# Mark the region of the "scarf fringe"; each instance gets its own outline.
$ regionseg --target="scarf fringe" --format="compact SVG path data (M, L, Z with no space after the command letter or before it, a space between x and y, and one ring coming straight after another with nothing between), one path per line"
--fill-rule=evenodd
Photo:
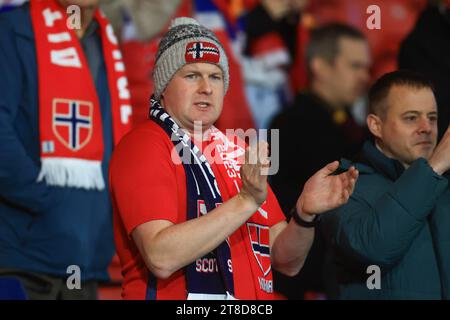
M91 189L104 190L105 186L101 165L101 161L64 158L42 158L42 166L37 181L40 182L45 180L48 185L64 187L70 187L81 188L89 190Z

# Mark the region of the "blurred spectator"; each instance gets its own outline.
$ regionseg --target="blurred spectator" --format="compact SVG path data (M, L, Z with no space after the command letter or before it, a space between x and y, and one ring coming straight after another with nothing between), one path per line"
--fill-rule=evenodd
M345 156L350 157L358 151L367 134L366 129L358 126L350 114L349 109L359 96L364 94L369 78L369 68L371 62L367 40L360 31L349 26L340 24L329 24L313 31L307 49L307 64L310 82L307 92L298 94L293 105L274 118L271 128L280 130L280 168L278 173L272 177L271 184L285 213L290 212L308 177L324 164ZM277 289L290 298L302 298L305 291L323 291L322 274L323 256L322 242L318 232L312 249L303 269L294 280L281 278L273 283L280 285Z
M449 88L450 82L450 1L442 0L444 1L429 1L429 4L421 14L413 30L404 41L401 46L398 60L400 68L408 69L417 71L425 75L431 79L435 86L435 92L439 114L438 122L439 134L441 138L449 124L450 118L450 92Z
M319 25L331 22L340 22L348 24L362 31L368 40L370 46L373 59L373 64L371 68L371 79L374 80L383 74L397 69L397 59L400 43L411 30L418 15L426 3L426 0L393 0L385 1L363 0L310 0L310 5L308 9L316 18ZM367 29L367 20L371 14L366 13L367 8L372 5L377 5L380 9L381 29Z
M306 69L304 65L304 44L308 38L309 30L312 24L312 17L302 12L308 1L304 0L263 0L247 14L245 31L246 41L244 54L248 58L244 60L244 75L246 83L246 92L249 99L255 121L258 127L267 128L272 117L280 111L282 107L292 101L293 94L306 85Z
M100 4L102 9L108 17L116 33L120 36L122 40L139 40L143 41L157 36L166 25L168 20L176 11L182 0L154 0L150 1L146 0L102 0Z
M33 0L19 8L0 14L0 275L18 278L22 283L30 299L95 299L97 295L97 283L108 279L107 267L113 255L112 209L108 189L108 166L113 147L130 128L129 116L131 111L127 81L116 39L106 18L97 10L98 0ZM68 29L66 9L71 4L80 5L80 25Z

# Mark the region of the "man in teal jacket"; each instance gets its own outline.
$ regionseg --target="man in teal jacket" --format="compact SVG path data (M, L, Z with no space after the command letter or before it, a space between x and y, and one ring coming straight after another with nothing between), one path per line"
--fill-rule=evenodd
M355 164L360 173L354 192L347 204L322 216L322 228L330 248L328 275L332 284L331 298L346 299L446 299L450 297L450 192L448 171L450 167L450 128L437 147L437 108L431 84L421 76L407 71L396 71L383 76L374 84L369 94L369 112L367 123L374 139L364 145L361 155ZM341 170L353 164L344 159L341 163Z

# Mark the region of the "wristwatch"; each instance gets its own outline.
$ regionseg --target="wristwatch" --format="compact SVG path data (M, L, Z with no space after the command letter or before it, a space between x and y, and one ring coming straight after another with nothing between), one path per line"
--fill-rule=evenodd
M311 228L316 227L319 221L319 216L321 215L315 215L312 221L307 221L303 220L297 212L295 205L294 207L291 211L291 216L298 225L303 227L306 228Z

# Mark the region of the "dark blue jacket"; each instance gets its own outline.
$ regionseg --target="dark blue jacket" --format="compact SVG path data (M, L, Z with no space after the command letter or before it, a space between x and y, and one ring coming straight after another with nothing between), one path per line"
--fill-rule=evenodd
M106 270L114 252L112 225L112 212L108 190L101 191L88 191L83 189L52 187L35 182L40 171L38 86L37 67L34 38L28 4L12 11L0 14L0 268L15 268L61 276L67 276L66 270L69 265L78 265L81 269L82 280L107 279ZM95 81L101 107L105 151L102 166L106 187L108 177L107 170L112 150L112 130L109 92L104 61L101 61ZM99 35L95 34L98 39L98 45L101 46Z
M386 157L371 143L365 143L363 150L363 157L356 163L341 161L341 170L347 170L353 163L359 170L360 174L354 192L346 205L322 215L321 226L330 247L329 272L328 277L333 280L336 286L333 298L348 299L450 299L450 191L448 176L441 176L435 173L424 158L418 158L406 171L398 161ZM377 265L381 272L381 289L368 289L367 280L374 271L366 272L369 265Z

